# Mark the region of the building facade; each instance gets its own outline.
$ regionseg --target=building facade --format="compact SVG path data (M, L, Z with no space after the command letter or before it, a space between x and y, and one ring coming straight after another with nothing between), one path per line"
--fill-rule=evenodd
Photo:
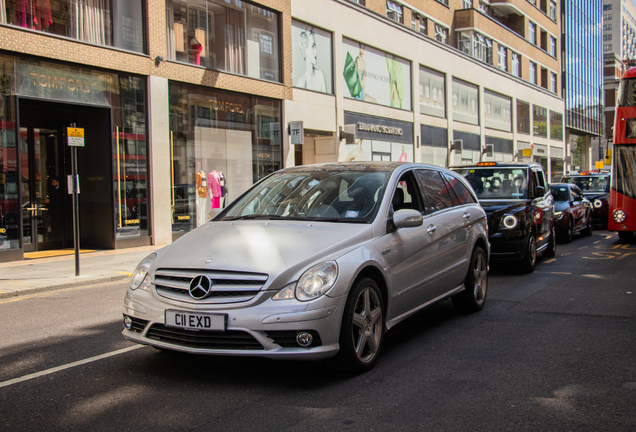
M592 153L592 141L603 135L603 47L603 0L567 0L563 2L564 8L563 39L564 57L563 65L564 71L564 88L566 108L566 139L568 150L573 156L569 168L573 170L587 170L594 167L594 162L598 157Z
M257 180L285 166L352 160L387 160L424 162L444 166L482 160L534 160L543 164L555 180L563 174L565 153L560 30L562 12L557 2L517 0L499 3L459 0L387 0L114 0L95 2L84 0L6 0L0 3L0 108L2 136L0 174L0 261L16 260L40 251L73 247L70 195L71 151L68 145L68 126L84 129L84 146L77 149L81 246L106 249L169 243L205 222L212 209L225 206ZM300 140L289 132L291 123L303 125Z

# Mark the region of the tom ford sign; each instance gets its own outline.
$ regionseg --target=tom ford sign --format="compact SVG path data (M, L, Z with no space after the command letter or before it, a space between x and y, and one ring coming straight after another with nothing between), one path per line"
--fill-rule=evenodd
M107 75L96 74L89 71L71 70L65 68L45 67L18 63L17 68L18 82L17 91L18 95L69 102L77 102L104 105L110 105L109 97L111 77Z
M382 117L378 117L348 112L345 112L344 120L346 125L355 125L356 133L356 138L409 144L413 144L413 124L411 123Z

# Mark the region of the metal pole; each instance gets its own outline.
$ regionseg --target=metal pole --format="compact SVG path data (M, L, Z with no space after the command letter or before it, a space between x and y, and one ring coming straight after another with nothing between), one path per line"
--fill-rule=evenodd
M73 226L74 238L75 260L75 276L80 276L80 261L79 257L80 243L79 216L79 208L78 189L79 183L78 179L77 158L77 147L73 146L71 150L72 180L73 178ZM70 126L75 128L75 122Z

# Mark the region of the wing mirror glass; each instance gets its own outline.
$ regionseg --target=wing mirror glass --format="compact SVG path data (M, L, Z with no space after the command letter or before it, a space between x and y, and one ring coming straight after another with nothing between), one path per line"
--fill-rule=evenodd
M534 196L537 197L541 197L545 195L545 187L543 186L536 186L534 190Z

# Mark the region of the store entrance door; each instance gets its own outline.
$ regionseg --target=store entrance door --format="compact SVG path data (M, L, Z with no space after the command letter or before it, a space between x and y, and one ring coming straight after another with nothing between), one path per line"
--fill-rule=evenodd
M66 172L71 169L68 163L70 154L63 144L63 125L54 123L50 124L43 123L23 126L20 129L20 153L22 184L22 200L23 248L24 252L39 251L72 247L73 243L72 231L64 222L70 217L71 205L71 198L66 192Z

